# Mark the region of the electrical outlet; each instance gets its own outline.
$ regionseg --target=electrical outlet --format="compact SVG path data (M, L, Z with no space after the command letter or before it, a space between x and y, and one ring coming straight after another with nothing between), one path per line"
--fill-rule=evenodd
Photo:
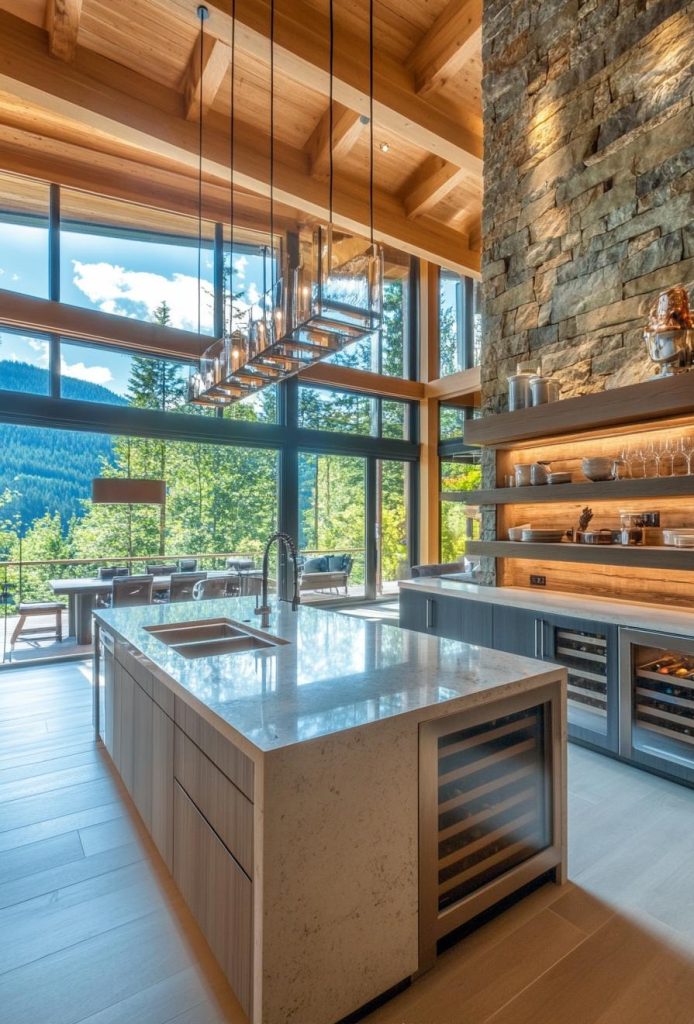
M530 574L530 586L546 586L546 578L544 575L540 575Z

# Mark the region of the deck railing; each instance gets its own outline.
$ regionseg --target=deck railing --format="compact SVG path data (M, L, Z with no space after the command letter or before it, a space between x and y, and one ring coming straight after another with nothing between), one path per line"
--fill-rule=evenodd
M156 554L94 558L74 558L14 560L0 561L0 608L3 604L11 614L20 601L39 601L56 600L50 585L50 580L69 578L93 578L97 576L99 568L126 566L133 573L144 573L148 564L174 565L185 559L196 559L201 572L225 569L227 559L251 559L259 569L263 551L259 548L251 551L202 552L160 555ZM354 561L350 581L357 585L364 582L365 548L344 548L302 549L301 554L307 558L325 555L350 554Z

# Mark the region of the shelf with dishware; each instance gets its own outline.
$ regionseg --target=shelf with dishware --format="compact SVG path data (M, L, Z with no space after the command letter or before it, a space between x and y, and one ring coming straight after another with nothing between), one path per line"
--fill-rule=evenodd
M579 435L595 438L606 433L616 435L638 429L640 425L649 428L655 425L671 425L682 418L690 422L694 405L694 372L667 376L613 390L574 397L511 412L505 412L472 420L466 424L465 437L468 444L501 449L506 449L541 439L562 436L566 439Z
M495 558L497 585L514 587L543 586L546 590L652 602L682 607L694 607L693 547L687 531L694 529L694 374L690 372L611 393L608 404L600 395L567 400L487 419L505 419L504 433L493 431L496 469L495 486L445 497L489 510L485 526L490 534L489 513L495 514L494 538L466 542L466 556ZM576 401L581 416L566 417L549 430L546 416ZM528 427L529 417L541 413L546 434L537 437ZM637 394L638 401L623 401L623 394ZM596 417L589 430L587 410ZM536 532L523 534L522 528Z
M608 481L584 481L542 486L501 487L466 491L448 491L441 495L443 500L460 502L476 506L485 505L499 505L619 500L645 498L689 497L694 495L694 474L673 477L616 479Z
M691 572L694 568L694 549L671 546L622 545L618 544L560 542L554 543L496 540L492 541L468 541L465 552L469 556L487 556L506 559L542 560L550 562L569 562L667 570L686 570ZM592 582L588 580L589 588L593 589Z

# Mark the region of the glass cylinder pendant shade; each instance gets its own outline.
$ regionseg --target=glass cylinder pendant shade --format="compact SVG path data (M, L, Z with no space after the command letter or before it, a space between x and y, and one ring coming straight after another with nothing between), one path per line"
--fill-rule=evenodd
M304 250L304 260L294 274L292 334L301 333L307 338L313 331L320 335L331 334L340 336L343 345L361 338L379 329L382 318L383 272L383 253L381 247L364 239L337 231L331 223L328 227L319 226L314 230L309 263Z
M379 329L382 319L383 281L383 253L381 247L360 238L336 231L330 226L317 228L300 246L300 263L290 274L283 248L274 256L273 283L253 306L242 307L229 292L228 315L225 319L225 338L214 341L203 354L198 371L190 379L190 401L203 405L226 405L271 384L289 377Z

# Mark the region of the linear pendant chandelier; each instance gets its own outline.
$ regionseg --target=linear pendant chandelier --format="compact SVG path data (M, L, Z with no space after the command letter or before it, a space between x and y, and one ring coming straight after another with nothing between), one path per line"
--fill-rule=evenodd
M190 380L189 401L206 406L225 406L287 378L381 328L383 293L383 249L374 241L374 144L373 121L374 83L374 0L369 0L369 239L365 239L337 229L334 223L334 68L335 34L333 0L329 0L330 25L329 154L329 224L317 226L307 238L299 238L299 263L290 269L285 245L281 237L275 245L274 205L275 53L275 0L270 5L270 247L263 254L264 285L260 302L249 308L233 292L235 117L235 54L236 0L232 0L231 21L230 114L230 246L224 274L224 334L209 345ZM199 251L202 247L202 101L199 112ZM209 15L206 6L197 7L200 21L201 76L203 72L204 22ZM266 282L269 263L270 285Z

